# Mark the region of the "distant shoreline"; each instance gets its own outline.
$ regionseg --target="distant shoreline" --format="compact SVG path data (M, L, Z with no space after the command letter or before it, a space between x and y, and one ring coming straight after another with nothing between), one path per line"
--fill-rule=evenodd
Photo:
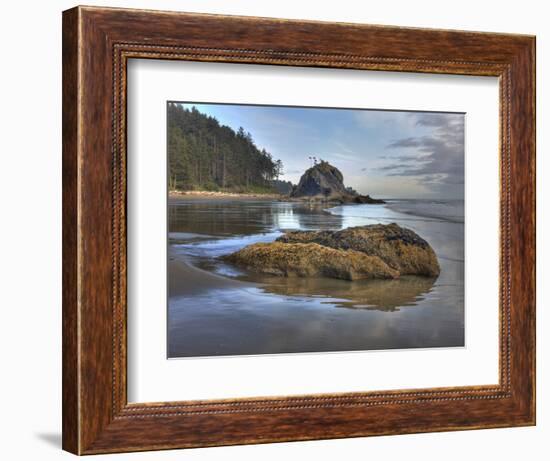
M274 199L279 200L287 197L287 196L275 193L241 193L217 191L209 191L192 190L188 191L169 191L169 199L194 199L198 200L205 199L242 199L246 200L253 199Z
M363 203L348 202L332 199L322 199L318 197L291 197L287 195L275 193L243 193L215 191L188 190L190 191L169 191L169 200L173 201L184 200L194 200L198 201L211 200L250 200L254 201L271 200L282 202L290 202L314 205L329 205L333 206L342 205L355 205Z

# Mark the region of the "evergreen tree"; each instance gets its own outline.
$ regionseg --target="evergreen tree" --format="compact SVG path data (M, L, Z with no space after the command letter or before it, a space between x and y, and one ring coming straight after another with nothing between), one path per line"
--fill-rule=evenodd
M211 190L226 189L243 191L272 189L274 179L281 175L283 166L281 160L274 160L271 154L264 149L258 149L251 134L242 127L236 132L229 127L221 125L216 118L200 113L195 107L189 110L177 103L169 103L167 116L168 124L168 163L169 173L168 180L170 190L206 189Z

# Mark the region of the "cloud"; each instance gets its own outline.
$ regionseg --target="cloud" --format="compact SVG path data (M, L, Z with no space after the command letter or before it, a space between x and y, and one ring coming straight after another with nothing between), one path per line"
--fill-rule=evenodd
M378 168L379 171L391 171L395 170L402 169L410 168L412 166L409 164L389 164L391 165L383 166Z
M415 125L423 134L416 136L410 136L397 139L387 145L387 150L402 149L408 153L385 158L389 163L378 168L389 176L416 177L418 181L431 189L433 193L450 192L463 196L464 173L464 114L425 113L410 114L415 120Z
M342 143L340 142L335 142L335 145L340 149L349 154L355 154L355 152L351 149Z
M357 161L357 156L354 154L350 154L338 152L339 153L330 153L321 155L320 157L324 156L327 157L334 157L341 160L355 162Z
M419 113L415 114L417 119L415 124L418 126L423 126L441 128L446 128L453 116L463 117L463 114L437 113L430 113Z

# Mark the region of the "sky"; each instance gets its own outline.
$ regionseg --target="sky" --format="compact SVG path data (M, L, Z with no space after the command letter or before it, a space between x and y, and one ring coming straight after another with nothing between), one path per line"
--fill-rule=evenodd
M295 107L183 103L188 110L193 106L202 113L215 117L221 125L226 125L237 131L241 126L251 134L257 146L265 149L284 164L284 175L279 179L290 180L296 185L305 170L311 166L311 156L328 161L342 172L345 185L353 187L360 193L379 198L421 198L464 199L464 114L450 113L366 110L360 109L307 108Z

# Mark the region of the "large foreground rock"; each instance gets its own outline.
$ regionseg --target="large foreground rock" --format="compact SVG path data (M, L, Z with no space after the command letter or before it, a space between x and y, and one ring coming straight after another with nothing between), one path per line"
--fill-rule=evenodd
M391 268L397 271L402 275L418 275L434 277L439 275L440 267L434 251L427 242L410 229L403 228L393 223L388 225L381 224L348 228L338 231L301 231L289 232L277 239L279 243L293 244L300 243L316 243L325 247L336 249L358 251L370 256L377 256Z
M308 277L321 276L348 280L369 279L391 279L399 276L399 272L391 268L377 256L368 255L359 251L336 249L314 243L289 243L276 242L272 243L261 243L250 245L222 259L250 270L264 274L292 277Z

